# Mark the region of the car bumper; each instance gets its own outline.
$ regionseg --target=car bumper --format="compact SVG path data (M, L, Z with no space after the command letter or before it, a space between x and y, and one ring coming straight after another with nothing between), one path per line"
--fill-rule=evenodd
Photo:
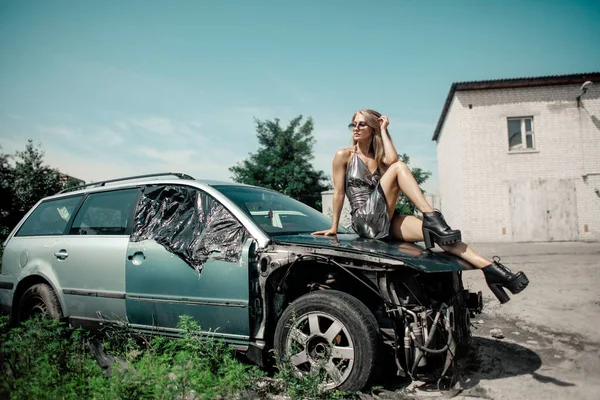
M10 314L12 310L12 303L14 292L16 288L17 284L17 277L13 277L4 275L0 275L0 312L4 314Z

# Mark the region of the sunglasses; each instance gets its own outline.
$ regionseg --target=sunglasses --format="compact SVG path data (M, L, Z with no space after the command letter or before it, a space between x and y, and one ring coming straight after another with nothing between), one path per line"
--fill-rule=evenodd
M358 129L364 128L368 126L367 123L363 122L355 123L353 122L348 125L348 129L352 130L357 127L360 128Z

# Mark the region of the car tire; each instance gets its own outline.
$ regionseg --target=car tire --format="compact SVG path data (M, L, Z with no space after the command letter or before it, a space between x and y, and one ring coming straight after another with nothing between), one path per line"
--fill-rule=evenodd
M17 312L17 321L22 322L32 317L39 316L45 316L58 321L62 316L62 312L58 297L52 288L48 284L42 283L38 283L27 289L21 297Z
M306 294L293 301L284 311L277 324L274 337L274 347L280 368L291 368L293 374L298 377L313 372L325 373L321 389L327 391L335 389L343 391L359 391L367 384L376 366L379 341L379 326L373 314L360 300L346 293L333 290L323 290Z

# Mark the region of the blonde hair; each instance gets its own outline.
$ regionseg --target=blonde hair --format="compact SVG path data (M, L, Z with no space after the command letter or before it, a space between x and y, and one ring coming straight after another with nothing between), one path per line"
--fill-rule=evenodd
M385 155L382 137L381 134L379 118L383 115L382 114L372 109L361 109L354 114L352 118L353 123L356 115L361 114L365 119L366 124L374 130L369 151L373 152L375 161L383 174L387 168L382 161ZM357 141L353 139L353 145L356 145Z

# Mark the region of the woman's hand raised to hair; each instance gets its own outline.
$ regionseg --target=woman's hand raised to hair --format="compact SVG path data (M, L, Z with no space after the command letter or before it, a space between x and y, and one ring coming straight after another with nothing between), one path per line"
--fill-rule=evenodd
M378 120L380 124L380 130L382 131L386 130L389 125L389 120L387 116L382 115L382 116L378 118Z

